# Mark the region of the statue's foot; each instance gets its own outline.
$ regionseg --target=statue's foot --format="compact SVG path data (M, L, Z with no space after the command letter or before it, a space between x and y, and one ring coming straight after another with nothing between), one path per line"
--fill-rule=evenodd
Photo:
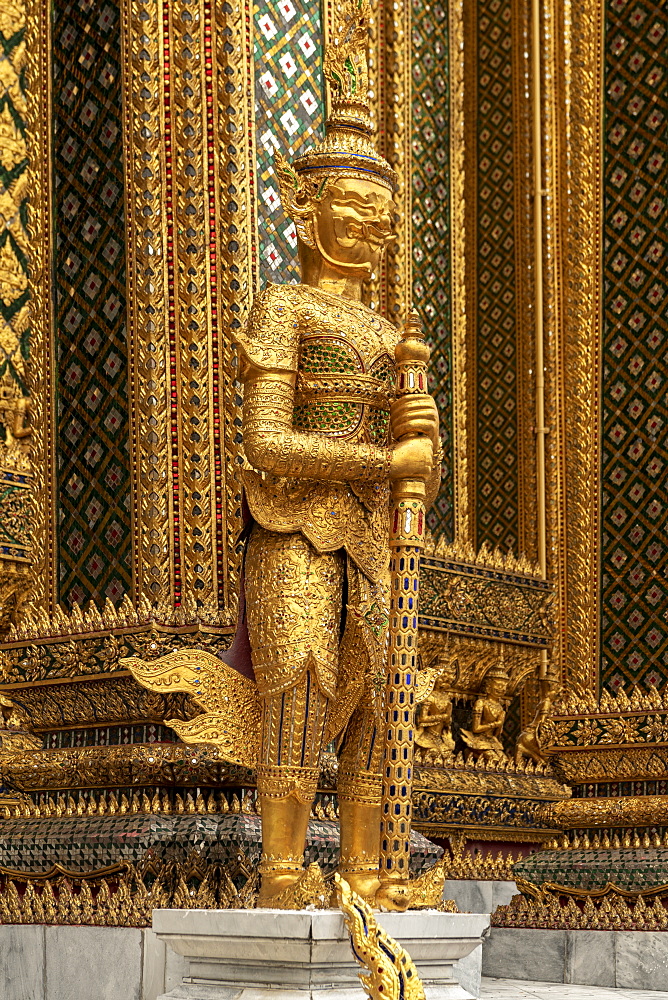
M317 863L312 863L305 869L269 873L263 875L257 902L257 908L272 908L292 910L304 909L308 907L323 908L329 904L329 887Z
M260 888L256 904L257 908L282 908L281 903L302 878L304 870L262 875Z
M377 868L376 870L358 873L340 873L342 879L346 881L352 890L364 899L364 901L371 905L375 905L375 897L381 885ZM334 889L332 897L332 906L338 907L338 900L336 888Z
M385 910L402 912L408 909L411 902L413 891L411 882L407 881L405 882L387 882L381 883L375 897L375 905Z

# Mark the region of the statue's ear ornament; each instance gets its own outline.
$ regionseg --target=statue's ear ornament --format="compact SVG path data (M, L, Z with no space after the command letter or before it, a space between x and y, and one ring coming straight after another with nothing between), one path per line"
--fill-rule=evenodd
M317 190L315 182L309 176L300 176L288 162L279 150L275 155L274 160L276 174L278 181L281 203L286 214L294 221L298 236L308 247L315 248L315 241L313 229L313 217L314 203L317 197Z

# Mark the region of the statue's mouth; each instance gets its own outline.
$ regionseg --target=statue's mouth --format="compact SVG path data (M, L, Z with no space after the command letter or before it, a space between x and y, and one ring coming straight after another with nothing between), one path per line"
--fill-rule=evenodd
M348 238L367 243L371 247L375 249L382 249L397 238L395 234L379 228L370 223L360 222L350 222L346 230Z

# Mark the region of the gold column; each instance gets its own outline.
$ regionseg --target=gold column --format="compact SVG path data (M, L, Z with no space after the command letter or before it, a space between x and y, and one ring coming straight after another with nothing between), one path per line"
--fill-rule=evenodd
M470 376L467 372L467 286L468 275L466 263L467 217L465 190L465 89L464 40L465 20L463 0L453 0L449 8L450 56L450 193L451 215L450 239L452 322L452 400L454 536L455 544L460 548L469 549L473 542L473 519L471 515L470 472L468 449L468 435L467 404Z
M26 134L30 199L29 212L31 290L31 351L29 379L33 428L31 456L34 498L32 542L32 571L31 606L50 613L57 603L55 471L55 364L53 336L53 276L51 266L54 236L51 222L51 9L47 0L29 0L26 4L26 67L27 87Z
M546 422L551 429L546 441L548 573L557 590L557 629L554 655L561 665L563 680L596 692L598 675L599 587L598 546L599 520L599 395L602 294L602 154L603 6L594 0L564 5L546 0L541 17L545 183L544 218L544 243Z

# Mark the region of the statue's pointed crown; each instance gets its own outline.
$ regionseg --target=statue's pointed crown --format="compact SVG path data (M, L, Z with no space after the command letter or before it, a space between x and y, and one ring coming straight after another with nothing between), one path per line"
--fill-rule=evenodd
M325 139L294 160L293 167L299 175L309 175L315 179L334 173L380 180L392 190L397 188L397 175L388 162L378 154L372 141L373 130L369 100L369 77L368 62L370 11L369 0L345 0L341 5L336 33L331 43L327 45L324 60L324 72L329 94L329 112L325 127Z
M493 665L485 674L483 679L484 681L496 679L508 681L508 674L507 669L504 665L503 658L501 661Z

